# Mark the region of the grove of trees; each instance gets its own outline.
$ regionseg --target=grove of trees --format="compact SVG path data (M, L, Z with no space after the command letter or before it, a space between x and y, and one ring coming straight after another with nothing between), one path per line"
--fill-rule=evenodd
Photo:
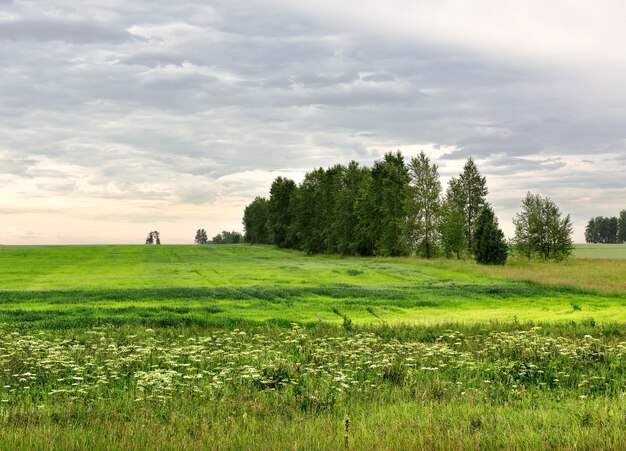
M481 176L475 163L470 157L460 175L451 179L444 196L437 166L422 152L407 163L400 152L388 152L370 168L353 161L346 166L336 165L326 169L319 168L307 173L299 185L287 178L277 177L271 185L269 199L258 197L245 208L243 219L245 242L256 244L273 244L280 247L298 249L310 253L337 253L342 255L381 256L404 256L415 254L428 258L441 255L458 258L474 255L482 263L503 264L506 260L507 246L492 209L486 202L487 189L485 177ZM482 218L478 229L478 218Z
M587 243L598 243L609 244L622 243L626 242L626 210L621 210L619 217L604 217L600 216L590 219L585 230L585 239Z
M515 235L513 241L514 248L517 253L530 259L535 258L561 260L571 255L573 248L573 244L571 236L574 228L569 214L562 219L560 209L550 198L534 195L529 192L522 201L522 211L517 213L513 221L515 228Z
M212 244L238 244L243 241L243 237L241 233L234 231L222 231L222 232L214 236L209 243Z

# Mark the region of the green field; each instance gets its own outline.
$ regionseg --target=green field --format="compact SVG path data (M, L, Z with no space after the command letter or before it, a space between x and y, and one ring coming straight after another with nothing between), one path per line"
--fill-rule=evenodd
M121 449L253 449L577 448L624 448L626 438L626 260L592 259L595 247L576 248L586 257L555 264L512 259L505 267L480 266L468 261L313 256L261 246L92 246L0 247L0 448Z
M574 250L574 255L576 258L595 259L626 259L626 244L576 244Z

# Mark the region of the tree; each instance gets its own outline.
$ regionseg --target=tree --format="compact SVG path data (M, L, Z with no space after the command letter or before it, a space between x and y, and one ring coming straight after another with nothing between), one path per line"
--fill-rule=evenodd
M464 166L464 168L458 179L459 187L458 187L461 197L459 200L462 204L462 208L464 216L466 233L468 240L468 248L471 252L474 248L473 241L474 224L477 216L484 206L486 206L486 196L488 192L486 184L486 178L481 176L473 159L469 158Z
M270 236L273 243L280 247L293 247L294 241L291 230L292 214L292 210L289 208L292 194L296 188L295 184L292 180L281 177L277 177L272 184L270 190L270 197L268 207L268 220Z
M625 243L626 241L626 210L622 210L619 217L618 224L618 243Z
M561 260L571 255L573 248L573 244L571 236L573 232L573 226L569 215L561 219L561 213L558 207L550 198L534 195L529 192L522 201L522 211L517 213L513 221L515 228L514 246L517 253L530 259L536 257L547 259Z
M503 233L498 224L498 221L492 208L487 204L480 212L476 219L474 230L473 242L475 246L473 252L477 263L484 264L493 264L504 265L507 259L508 247Z
M325 171L322 167L306 173L302 182L292 193L289 206L291 215L291 229L290 233L293 238L292 241L298 243L300 248L310 254L318 253L324 251L324 215L322 202Z
M207 243L208 241L207 233L206 233L205 229L198 229L196 233L195 240L194 239L195 244L199 244L202 245Z
M455 203L446 198L442 206L441 240L446 257L451 258L454 254L457 259L461 259L467 252L468 240L466 234L463 210Z
M160 245L161 243L160 239L160 235L158 231L151 231L146 239L145 244L150 245Z
M406 232L408 198L410 194L408 169L405 165L403 156L400 152L392 153L386 153L382 160L376 161L372 170L372 183L371 188L375 201L376 213L373 223L373 229L376 239L376 253L385 256L395 256L408 255L409 247Z
M270 244L271 242L268 225L269 213L268 201L262 197L256 197L252 203L245 207L243 219L244 234L244 238L247 243L254 244Z
M338 189L336 196L333 226L336 231L337 237L337 251L343 255L349 255L360 254L360 249L357 232L359 220L358 208L359 198L363 190L367 189L370 174L368 168L360 167L357 162L351 161L346 168L343 169L339 183Z
M440 236L441 204L441 195L442 189L439 177L437 165L431 163L423 150L418 157L413 157L409 163L410 187L408 234L411 244L420 256L431 258L435 256Z

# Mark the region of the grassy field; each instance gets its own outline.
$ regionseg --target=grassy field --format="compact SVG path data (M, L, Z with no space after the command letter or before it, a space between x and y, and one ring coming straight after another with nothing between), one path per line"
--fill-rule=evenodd
M296 252L242 246L116 246L0 247L0 449L180 449L233 448L237 449L594 448L624 448L626 439L626 260L576 259L557 264L513 260L504 267L483 267L467 261L363 258L308 257Z
M574 250L574 255L576 258L595 259L626 259L626 244L576 244Z

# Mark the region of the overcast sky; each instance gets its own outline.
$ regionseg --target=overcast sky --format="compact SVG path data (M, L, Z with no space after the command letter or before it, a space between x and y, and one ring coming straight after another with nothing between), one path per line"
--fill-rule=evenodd
M272 179L283 174L299 181L310 168L355 160L368 165L388 151L401 150L408 158L423 149L439 166L443 184L460 171L466 158L472 155L488 183L490 200L508 237L512 235L511 220L527 190L550 197L575 221L575 241L584 241L584 225L592 215L613 216L626 207L626 2L603 0L502 1L430 0L261 0L169 1L151 0L23 1L0 0L0 244L84 243L142 243L149 230L160 230L163 243L192 243L197 228L205 228L211 236L224 229L241 230L242 209L257 195L267 195Z

